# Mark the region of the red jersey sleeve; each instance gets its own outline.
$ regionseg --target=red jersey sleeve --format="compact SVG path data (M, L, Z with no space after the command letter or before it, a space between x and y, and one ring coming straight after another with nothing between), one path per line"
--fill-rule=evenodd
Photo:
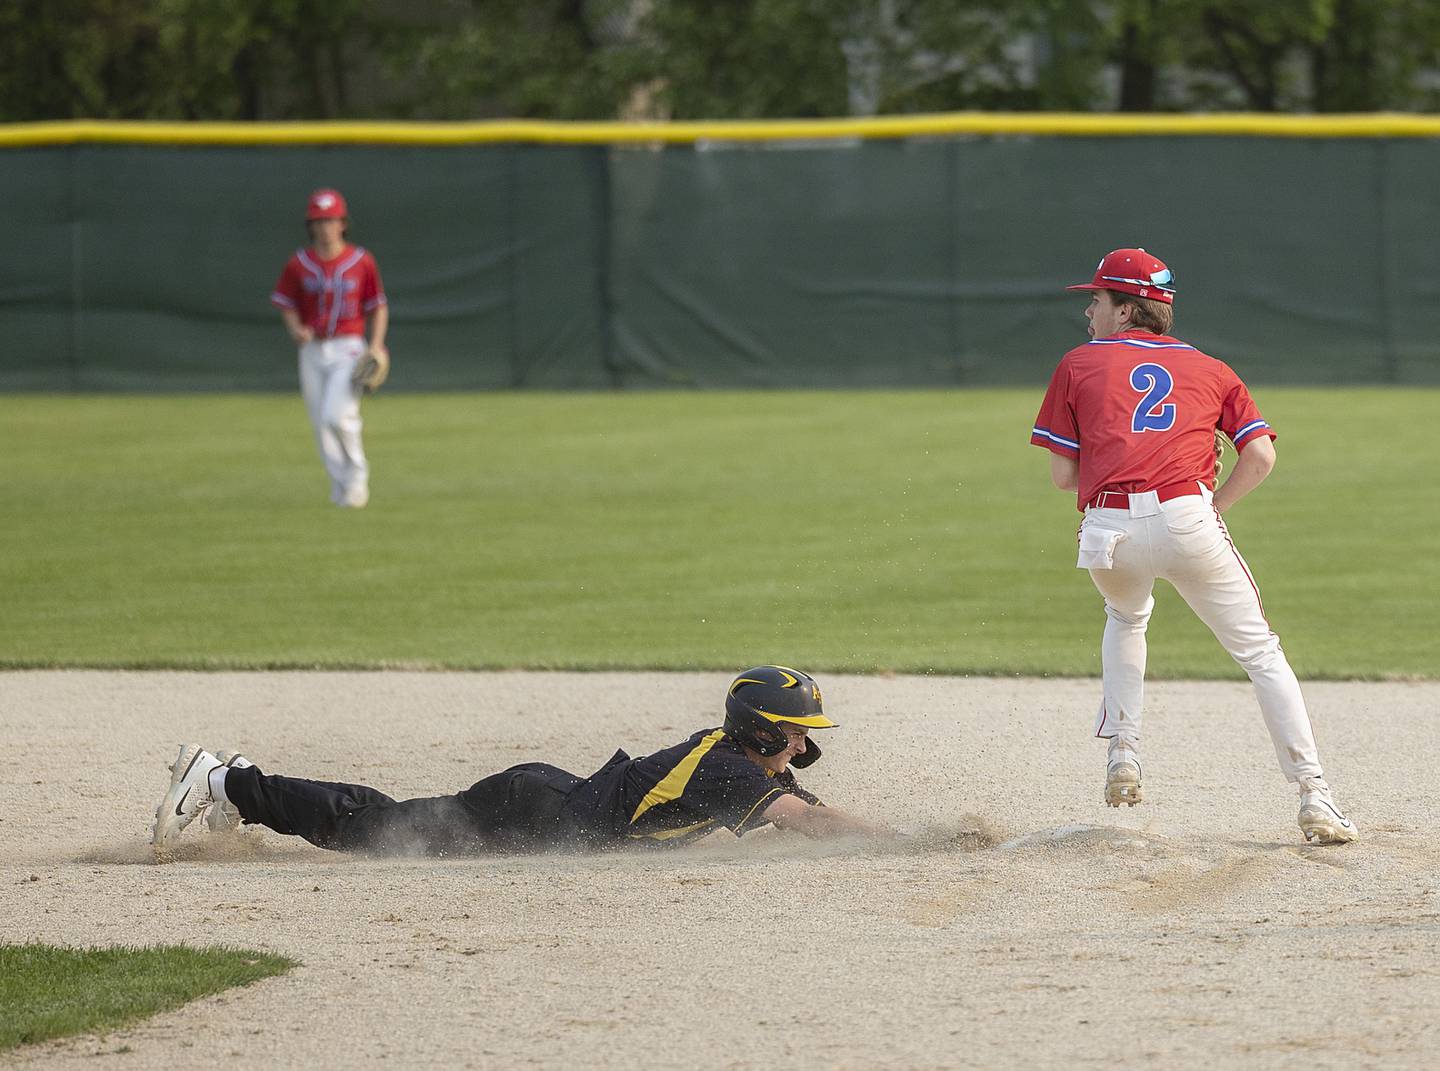
M1046 448L1059 455L1072 458L1078 457L1080 448L1079 437L1070 391L1070 369L1068 360L1062 360L1053 374L1032 430L1031 444Z
M377 263L372 255L367 251L365 258L365 271L360 294L361 307L364 312L370 312L379 306L387 304L387 301Z
M298 309L300 305L302 289L301 285L300 270L296 259L293 255L287 262L270 296L270 302L278 307L293 309Z
M1266 435L1272 439L1276 438L1276 434L1260 413L1257 406L1243 382L1228 366L1222 365L1224 378L1222 407L1219 428L1229 437L1236 448L1240 449L1257 435Z

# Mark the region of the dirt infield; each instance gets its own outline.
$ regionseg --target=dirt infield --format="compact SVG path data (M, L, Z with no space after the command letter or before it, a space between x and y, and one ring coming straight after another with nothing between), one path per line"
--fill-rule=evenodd
M125 1031L11 1051L0 1067L177 1067L240 1058L249 1066L683 1067L920 1068L1029 1066L1434 1067L1440 1059L1440 808L1434 782L1440 683L1307 685L1328 775L1365 837L1346 848L1305 847L1295 826L1296 796L1281 777L1247 684L1152 684L1144 805L1121 814L1100 804L1104 748L1088 736L1098 686L1090 681L823 677L828 711L843 726L825 736L826 757L801 780L830 802L879 817L915 835L889 846L819 845L766 830L738 842L724 832L678 852L441 861L355 861L265 831L228 841L192 828L172 864L153 864L147 830L178 741L242 749L270 772L370 783L395 795L438 794L517 762L540 758L589 773L619 745L638 755L714 723L727 678L718 674L58 673L0 673L0 940L88 944L180 942L268 948L304 962L291 974L191 1004Z

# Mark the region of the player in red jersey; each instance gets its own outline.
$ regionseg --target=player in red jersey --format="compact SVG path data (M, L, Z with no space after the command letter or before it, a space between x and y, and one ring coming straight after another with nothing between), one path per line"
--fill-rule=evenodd
M385 339L388 327L388 307L378 268L370 252L347 242L348 210L342 194L332 189L318 189L310 197L305 218L312 245L295 253L287 262L271 296L293 341L299 346L299 371L302 394L331 485L331 501L342 507L357 508L367 505L369 468L361 440L360 389L353 381L355 366L368 350L386 354ZM368 318L370 333L368 348L365 337Z
M1109 741L1105 801L1112 806L1141 802L1140 742L1148 623L1155 579L1169 581L1252 680L1282 771L1301 788L1299 824L1309 842L1339 843L1355 839L1357 828L1338 808L1323 777L1311 725L1297 679L1264 615L1257 586L1220 516L1267 478L1275 462L1274 435L1241 379L1226 364L1171 336L1175 279L1165 264L1142 249L1119 249L1104 257L1091 282L1068 288L1090 292L1089 342L1066 353L1055 370L1030 439L1050 451L1052 480L1062 490L1077 492L1082 521L1077 567L1086 568L1105 601L1107 620L1102 643L1103 692L1095 735ZM1216 430L1230 439L1240 455L1228 479L1216 490Z

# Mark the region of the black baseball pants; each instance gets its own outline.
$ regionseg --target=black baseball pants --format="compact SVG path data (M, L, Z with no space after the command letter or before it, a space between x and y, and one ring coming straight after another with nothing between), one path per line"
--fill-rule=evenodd
M324 849L382 855L464 856L484 853L537 851L563 844L574 835L574 825L565 807L570 792L581 779L552 765L536 763L520 765L483 779L464 791L453 795L397 801L372 787L268 775L253 766L227 772L226 793L246 822L259 824L283 834L299 836Z

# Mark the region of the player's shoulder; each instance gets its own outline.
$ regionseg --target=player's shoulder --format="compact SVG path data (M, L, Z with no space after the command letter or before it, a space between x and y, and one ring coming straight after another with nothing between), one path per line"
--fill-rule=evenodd
M764 775L764 771L749 759L741 746L718 727L698 731L682 741L654 752L639 760L646 775L662 779L681 769L687 771L686 783L700 784L731 783L750 780Z
M1120 332L1115 335L1089 340L1071 352L1099 353L1120 351L1181 352L1201 352L1193 344L1173 336L1157 334L1142 330Z
M1088 341L1068 352L1067 357L1073 354L1076 361L1093 360L1104 361L1122 354L1124 358L1150 359L1154 361L1179 360L1212 365L1218 368L1229 368L1223 362L1192 342L1175 336L1154 334L1146 331L1136 331Z
M371 266L375 266L377 262L373 252L366 247L357 245L352 245L350 252L351 257L355 258L355 262Z
M724 733L722 728L716 727L696 731L683 740L654 752L648 757L662 759L677 756L683 757L702 749L705 755L718 752L724 754L733 743Z
M1183 367L1188 380L1197 385L1207 385L1215 389L1226 390L1244 382L1230 365L1194 344L1165 336L1156 336L1158 340L1178 345L1173 348L1155 351L1154 362L1163 364L1177 373Z
M696 773L704 772L708 776L719 777L727 781L755 779L767 779L770 775L752 760L738 741L726 734L722 728L697 732L690 742L697 750L704 749Z
M717 762L724 763L738 760L753 765L740 744L724 732L723 727L709 730L703 730L692 737L691 741L698 746L710 741L707 756Z
M1177 343L1179 348L1168 351L1178 356L1182 356L1194 366L1206 369L1209 373L1221 378L1237 376L1232 368L1224 361L1193 343L1162 336L1167 342Z

